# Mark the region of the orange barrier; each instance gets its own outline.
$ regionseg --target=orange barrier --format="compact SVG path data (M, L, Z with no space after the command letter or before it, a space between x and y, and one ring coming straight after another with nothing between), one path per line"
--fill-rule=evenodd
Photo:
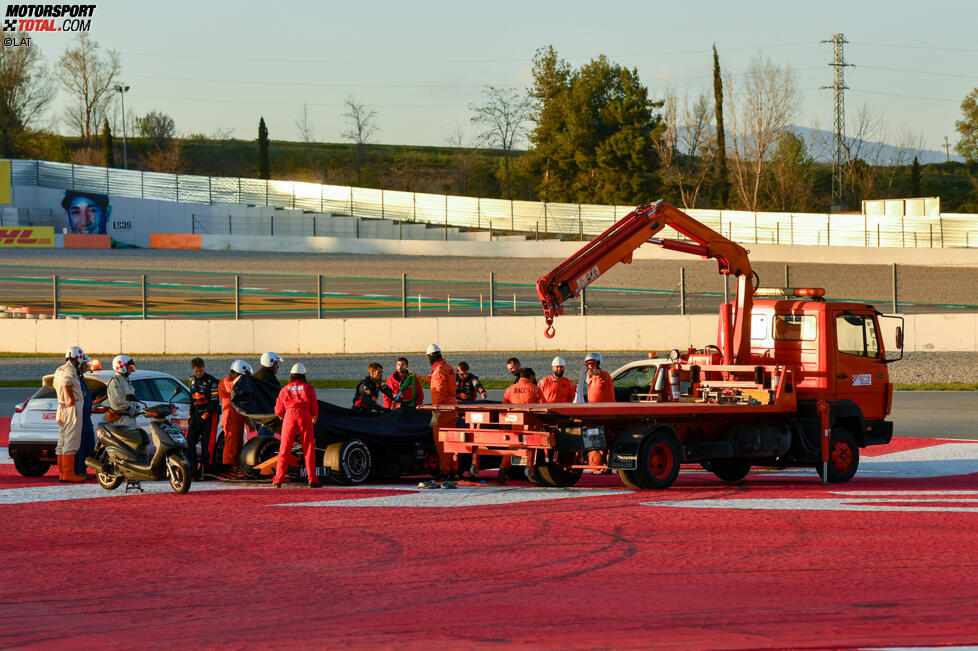
M111 237L106 234L64 234L64 248L111 249Z
M186 249L199 250L201 247L201 235L197 234L174 234L154 233L150 235L150 248L175 249Z

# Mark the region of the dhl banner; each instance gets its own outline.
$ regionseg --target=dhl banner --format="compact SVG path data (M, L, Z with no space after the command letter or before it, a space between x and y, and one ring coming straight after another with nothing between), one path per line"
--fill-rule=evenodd
M50 226L37 226L35 227L0 227L0 248L19 247L54 247L54 228Z

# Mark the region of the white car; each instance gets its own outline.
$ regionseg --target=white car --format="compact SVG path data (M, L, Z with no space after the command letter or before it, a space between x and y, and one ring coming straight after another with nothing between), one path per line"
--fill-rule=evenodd
M27 401L15 406L10 425L8 453L13 460L17 470L22 476L35 477L44 475L56 461L55 451L60 432L56 420L57 400L52 374L44 376L41 387ZM130 376L136 398L151 406L168 402L171 396L178 391L172 402L178 407L170 420L186 431L191 399L189 390L181 381L167 373L136 369ZM112 370L100 370L86 373L84 378L95 403L92 415L92 422L97 432L98 424L104 420L105 407L97 403L106 396L107 384L114 374ZM149 419L139 414L136 425L148 430Z
M664 365L671 364L672 360L663 356L629 362L611 373L614 384L616 402L626 402L633 401L636 396L662 390L665 386L665 373L658 374L659 368Z

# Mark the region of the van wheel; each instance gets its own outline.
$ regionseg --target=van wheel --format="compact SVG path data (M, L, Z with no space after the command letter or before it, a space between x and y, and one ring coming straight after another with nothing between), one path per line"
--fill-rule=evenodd
M40 477L45 475L48 471L52 464L40 460L35 458L23 458L19 457L14 460L14 465L19 474L26 477Z
M708 460L709 465L707 469L714 473L719 479L730 482L736 482L741 480L749 473L752 466L750 459L740 458L720 458Z
M850 480L856 473L859 461L859 448L855 438L849 430L842 428L833 428L829 444L828 483L844 483ZM817 473L823 477L823 465L820 461L816 466Z
M349 440L333 443L326 447L323 457L323 465L330 469L332 479L337 483L343 485L353 485L362 483L367 480L372 471L372 456L369 448L361 439L349 439Z

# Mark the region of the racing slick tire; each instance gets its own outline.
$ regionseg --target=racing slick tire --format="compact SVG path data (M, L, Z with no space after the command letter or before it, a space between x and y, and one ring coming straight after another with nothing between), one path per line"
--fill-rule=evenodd
M19 457L14 459L14 464L18 473L25 477L41 477L47 473L52 464L35 458L29 458Z
M741 480L749 473L752 466L750 459L744 458L717 458L709 460L708 464L703 464L706 469L710 470L715 476L724 481L731 482L736 482Z
M565 469L550 460L549 462L537 466L534 474L538 476L540 480L540 485L558 488L563 488L570 487L576 484L582 475L583 469Z
M828 483L846 483L856 474L859 462L859 448L856 439L848 429L837 427L832 429L829 445L828 478ZM817 473L824 479L823 471L823 465L820 461L816 466Z
M241 455L241 465L245 467L252 468L278 455L281 441L277 437L257 436L248 440L243 447Z
M372 471L372 457L370 449L362 440L354 438L330 444L326 447L323 457L323 466L330 468L330 477L335 482L342 485L353 485L365 482L369 477Z

